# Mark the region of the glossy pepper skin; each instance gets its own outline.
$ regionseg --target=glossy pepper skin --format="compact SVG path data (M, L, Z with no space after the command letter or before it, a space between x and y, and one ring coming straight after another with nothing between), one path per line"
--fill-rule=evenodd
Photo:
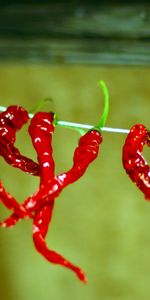
M142 154L143 148L146 143L149 147L150 145L150 133L143 124L135 124L131 129L125 141L125 143L123 147L123 154L122 159L124 168L131 179L143 193L144 194L146 199L150 201L150 167L144 158Z
M21 129L24 124L26 124L29 118L26 110L20 106L9 106L4 112L0 113L0 156L2 156L8 164L23 171L36 176L39 176L39 168L38 164L34 162L30 159L22 155L19 151L14 145L16 137L16 132Z
M62 265L70 269L75 272L79 279L85 282L86 281L86 277L83 271L56 252L48 249L45 240L48 229L48 226L51 220L54 204L54 200L66 186L78 180L84 173L91 162L97 157L100 143L102 142L101 134L96 130L92 130L88 132L80 138L78 146L75 150L73 160L73 166L69 171L56 176L54 174L54 163L52 155L52 135L54 131L53 119L53 115L49 113L37 113L33 118L29 127L29 133L31 137L33 145L37 153L37 157L40 168L40 183L39 188L36 193L26 199L22 206L22 208L26 211L26 215L15 213L3 222L3 226L7 227L15 225L16 222L26 216L33 218L33 238L36 249L49 261L53 263Z

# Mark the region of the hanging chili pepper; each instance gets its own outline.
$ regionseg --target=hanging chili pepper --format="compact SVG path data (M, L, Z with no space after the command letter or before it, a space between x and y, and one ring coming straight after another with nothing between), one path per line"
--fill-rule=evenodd
M39 191L24 204L24 206L27 211L31 211L35 213L33 220L33 238L36 249L49 261L53 263L62 265L74 271L81 280L86 281L86 278L82 270L70 262L61 255L56 252L49 249L48 248L45 242L46 235L48 228L49 223L51 220L54 203L55 194L56 182L54 174L54 163L52 155L52 148L51 144L52 140L52 136L54 129L54 127L50 118L52 115L44 113L38 113L32 120L29 128L29 132L32 138L33 144L37 152L38 156L38 160L40 167L40 172L41 176L40 185ZM36 207L34 204L34 208L30 205L36 202ZM58 190L58 196L61 190Z
M143 148L146 143L149 147L150 145L150 133L143 124L137 124L132 127L125 141L125 143L123 147L123 158L122 156L123 164L124 168L131 179L144 194L146 199L150 201L150 167L144 158L142 154Z
M37 176L39 175L39 168L38 164L34 162L30 159L22 155L19 151L14 145L16 137L16 133L28 120L29 119L28 114L26 110L19 106L9 106L4 112L0 113L0 155L4 158L7 163L16 168L18 168L25 172Z

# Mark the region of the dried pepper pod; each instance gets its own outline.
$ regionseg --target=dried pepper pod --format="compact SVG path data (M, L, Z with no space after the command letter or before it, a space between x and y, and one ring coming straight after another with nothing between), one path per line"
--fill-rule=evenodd
M8 164L23 171L36 176L39 176L39 167L37 163L30 159L22 155L19 151L14 145L16 137L16 132L21 129L23 125L27 123L28 119L29 119L27 111L22 107L20 106L9 106L4 112L0 113L0 156L2 156Z
M143 148L146 143L149 147L150 145L150 133L147 129L143 124L136 124L131 128L129 133L125 141L125 143L123 147L123 154L122 156L123 166L127 173L131 179L142 192L147 200L150 200L150 167L144 158L142 154Z

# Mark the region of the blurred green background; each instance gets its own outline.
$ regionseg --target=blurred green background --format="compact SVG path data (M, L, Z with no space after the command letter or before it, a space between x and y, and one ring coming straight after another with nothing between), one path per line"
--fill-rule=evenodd
M138 300L150 298L150 261L149 257L150 241L150 204L144 200L142 193L132 184L123 169L121 160L122 148L126 135L122 134L103 133L103 140L98 158L89 168L86 173L79 181L65 189L56 201L52 222L48 232L47 241L50 248L56 250L70 260L84 269L88 278L88 285L83 285L72 272L61 267L50 264L35 251L32 239L32 220L24 220L11 229L0 229L0 292L2 300L42 300L56 300L61 299L84 300L98 299L109 300L115 299L124 300L134 299ZM55 111L59 119L64 120L93 124L97 123L100 114L103 110L103 96L97 84L99 79L103 79L108 86L110 93L110 111L107 126L125 128L130 128L133 124L142 122L149 127L149 68L68 66L6 64L0 66L0 104L6 106L13 104L21 105L29 110L33 108L39 100L51 96L54 102L46 110L51 109ZM0 158L1 179L6 188L10 192L21 202L38 188L39 179L25 174L9 166ZM65 171L71 166L73 153L79 138L79 134L72 130L56 127L53 143L54 155L57 173ZM37 159L27 132L28 124L18 134L16 143L25 155ZM1 220L10 213L1 205Z

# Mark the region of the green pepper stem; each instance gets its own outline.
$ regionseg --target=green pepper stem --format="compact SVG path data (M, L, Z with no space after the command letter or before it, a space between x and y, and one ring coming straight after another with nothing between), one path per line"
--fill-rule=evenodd
M104 127L105 124L108 116L109 108L109 92L107 87L104 81L102 80L101 79L98 83L102 90L104 97L104 108L102 116L101 116L99 121L97 125L93 127L95 128L92 129L95 129L99 131L101 131L101 128Z
M104 81L102 80L101 80L97 82L102 90L104 97L104 110L102 116L101 116L99 121L98 124L91 128L95 130L101 131L104 126L106 122L109 110L109 94L108 89ZM78 131L81 135L85 134L85 129L83 129L83 127L74 124L74 126L72 126L72 128L73 128ZM55 121L55 125L63 126L63 123L62 125L60 120L60 122L56 119ZM65 125L67 126L64 126L70 128L68 127L70 126ZM71 125L70 127L71 128Z
M42 107L46 104L46 102L52 103L53 101L53 99L51 98L47 98L39 100L37 104L34 108L29 111L29 114L34 114L39 111L40 111Z

